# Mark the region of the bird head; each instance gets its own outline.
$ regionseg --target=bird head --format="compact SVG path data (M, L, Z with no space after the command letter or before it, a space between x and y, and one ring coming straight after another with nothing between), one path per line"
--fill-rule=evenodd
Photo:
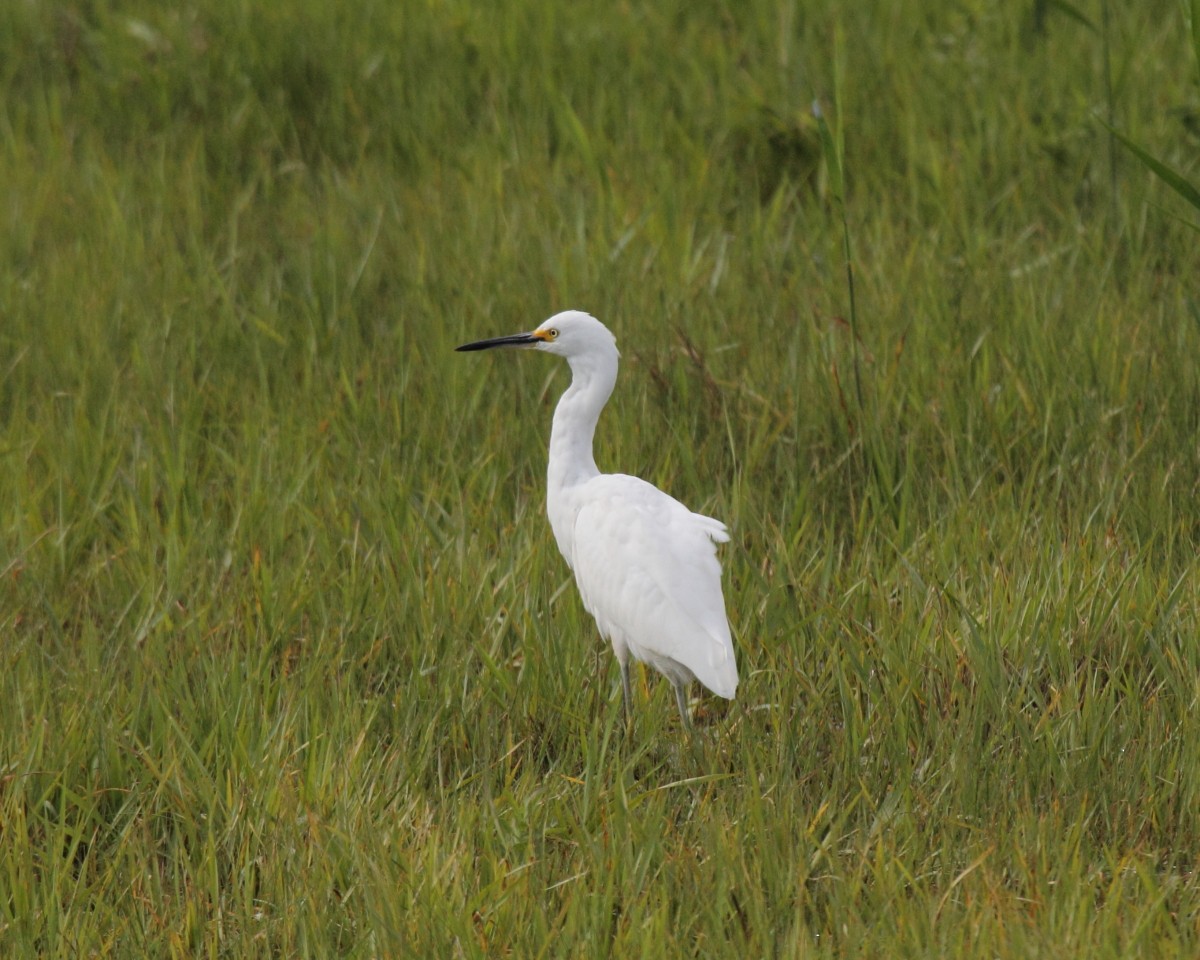
M602 323L587 313L571 310L554 315L530 332L472 342L457 347L457 351L475 351L503 347L533 348L560 356L572 361L593 357L616 356L615 337Z

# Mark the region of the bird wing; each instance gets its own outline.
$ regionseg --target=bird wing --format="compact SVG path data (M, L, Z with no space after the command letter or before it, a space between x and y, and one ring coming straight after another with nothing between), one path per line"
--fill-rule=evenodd
M721 571L714 544L730 539L723 522L693 512L646 481L620 474L599 476L582 485L574 528L573 567L584 605L595 618L604 636L611 638L616 633L639 650L684 664L710 691L732 699L739 681L721 585Z

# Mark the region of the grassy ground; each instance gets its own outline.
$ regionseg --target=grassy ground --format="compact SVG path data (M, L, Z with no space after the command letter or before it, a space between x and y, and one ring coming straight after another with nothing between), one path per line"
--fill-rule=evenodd
M1101 115L1194 176L1200 101L1179 4L795 3L292 3L21 0L0 7L0 956L21 957L573 956L1190 957L1200 952L1200 443L1200 256L1175 198L1111 146ZM582 609L543 516L544 438L567 371L545 357L456 356L457 342L525 329L566 306L594 311L619 335L624 373L596 437L601 468L637 473L731 524L725 587L743 678L737 703L698 699L699 742L684 742L667 683L643 676L633 736L622 735L617 670ZM856 311L849 310L841 214L810 106L815 97L843 136Z

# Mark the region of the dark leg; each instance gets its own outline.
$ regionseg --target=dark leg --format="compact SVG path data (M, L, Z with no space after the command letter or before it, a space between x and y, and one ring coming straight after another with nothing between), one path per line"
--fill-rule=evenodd
M629 674L629 662L626 660L620 662L620 667L623 697L623 707L625 723L627 732L632 729L632 711L631 692Z
M682 683L674 683L673 686L679 712L684 729L690 733L692 730L692 726L688 712L686 693L686 685Z

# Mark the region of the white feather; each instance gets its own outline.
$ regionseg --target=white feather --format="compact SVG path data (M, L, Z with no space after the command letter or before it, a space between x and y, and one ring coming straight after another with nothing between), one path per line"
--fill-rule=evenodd
M738 674L721 586L721 571L714 544L730 539L723 523L692 511L650 484L633 476L599 473L591 448L597 419L615 384L619 357L612 334L593 316L571 310L550 318L532 333L481 341L459 348L473 350L501 346L531 346L566 358L574 377L555 409L549 452L547 512L560 550L574 572L584 604L613 648L625 674L629 657L648 663L672 680L683 719L687 722L683 686L695 678L721 697L732 698L737 690Z
M729 699L735 695L738 677L721 588L721 573L714 542L729 540L723 523L690 511L679 502L638 477L601 474L579 488L580 507L575 522L573 568L584 605L595 618L603 636L611 641L620 660L624 650L680 683L696 678L712 692Z

